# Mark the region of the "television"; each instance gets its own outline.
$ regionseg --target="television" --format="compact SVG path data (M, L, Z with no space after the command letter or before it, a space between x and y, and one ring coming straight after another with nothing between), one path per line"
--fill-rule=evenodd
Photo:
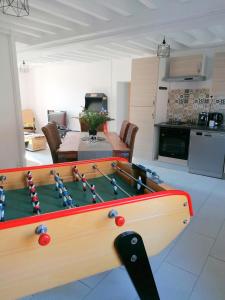
M99 112L103 111L107 112L108 109L107 104L107 96L103 93L86 93L85 98L85 109L90 110L88 111Z

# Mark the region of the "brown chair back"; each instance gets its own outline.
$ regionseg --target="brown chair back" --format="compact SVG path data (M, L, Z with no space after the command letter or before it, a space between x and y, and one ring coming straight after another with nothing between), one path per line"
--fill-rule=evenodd
M55 163L59 162L58 159L57 150L62 142L58 131L57 126L55 123L48 123L46 126L42 127L42 130L45 136L49 146L51 152L53 163Z
M127 134L125 142L130 149L129 158L128 157L129 162L132 162L133 151L134 147L135 139L138 129L138 128L135 124L129 123L128 130L127 129Z
M126 120L124 120L121 127L119 137L120 135L120 139L124 142L126 141L127 131L128 133L129 122Z

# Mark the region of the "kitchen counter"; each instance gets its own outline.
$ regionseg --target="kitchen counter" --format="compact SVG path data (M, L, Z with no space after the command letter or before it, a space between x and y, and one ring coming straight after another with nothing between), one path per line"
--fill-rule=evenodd
M187 123L183 124L178 124L167 122L163 122L161 123L156 124L153 126L160 127L164 127L181 128L188 129L193 130L191 129L200 130L210 131L219 132L225 132L225 126L224 124L220 126L212 128L205 126L200 126L196 124L191 124Z

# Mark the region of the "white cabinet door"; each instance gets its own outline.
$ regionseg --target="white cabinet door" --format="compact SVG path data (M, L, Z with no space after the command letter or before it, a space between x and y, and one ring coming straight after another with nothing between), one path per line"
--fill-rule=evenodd
M200 74L202 70L202 66L203 56L201 55L191 55L193 56L174 57L170 58L170 66L169 73L170 77L185 76L199 75Z
M152 107L136 107L132 106L134 107L130 107L130 122L134 123L135 124L139 127L139 129L136 136L133 156L139 160L141 163L141 160L148 160L146 161L152 160L153 156L153 146L154 124L154 118L153 120L154 108Z
M213 72L212 91L214 95L223 96L225 95L225 53L216 53L214 59Z
M131 91L130 106L153 106L156 98L158 78L159 60L156 56L151 58L147 58L135 59L132 62L131 85Z

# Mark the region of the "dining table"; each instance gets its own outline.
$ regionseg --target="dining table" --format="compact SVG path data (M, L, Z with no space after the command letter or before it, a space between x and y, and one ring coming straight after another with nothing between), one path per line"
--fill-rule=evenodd
M121 157L128 158L130 150L128 146L122 141L117 133L113 132L98 132L96 137L90 136L88 132L79 132L69 131L66 135L62 140L62 142L57 151L59 161L76 160L84 160L100 158L109 157Z

